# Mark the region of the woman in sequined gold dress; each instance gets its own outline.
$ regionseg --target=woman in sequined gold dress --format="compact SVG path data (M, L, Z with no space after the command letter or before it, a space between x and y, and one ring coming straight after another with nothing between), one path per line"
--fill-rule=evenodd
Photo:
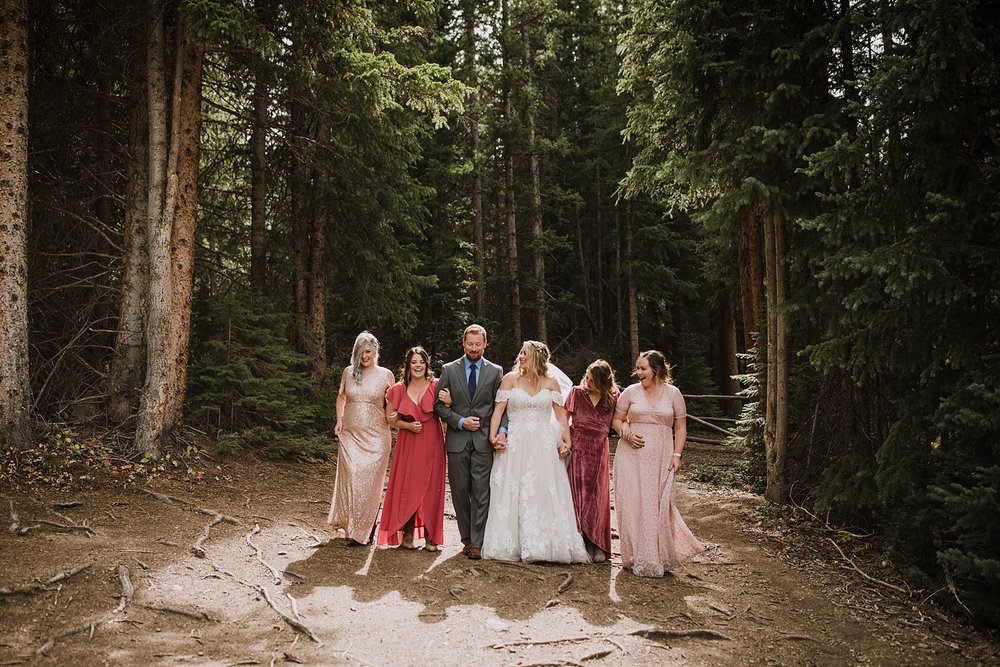
M351 365L344 370L336 403L337 420L334 432L339 440L337 464L333 495L328 521L336 532L343 531L347 538L358 544L367 544L370 540L378 512L391 448L391 437L384 407L386 392L396 379L391 371L378 365L379 342L370 332L364 331L356 338L352 352Z
M613 370L607 361L599 359L589 365L580 384L572 389L565 403L565 409L570 416L570 426L572 453L569 459L568 471L577 522L593 562L606 562L611 552L611 524L609 450L608 436L619 392Z
M414 549L414 539L425 538L425 551L437 552L444 539L443 517L445 494L445 461L444 438L441 422L434 410L438 382L430 368L430 357L423 347L417 346L407 351L400 381L389 388L385 410L387 418L394 419L397 437L377 538L377 545L401 545L407 549Z
M614 461L615 508L618 521L622 566L631 569L635 575L657 577L704 549L685 524L674 502L675 473L679 469L686 438L686 406L681 392L672 384L668 365L662 352L651 350L640 354L636 361L634 375L640 381L626 388L619 397L612 425L620 437Z

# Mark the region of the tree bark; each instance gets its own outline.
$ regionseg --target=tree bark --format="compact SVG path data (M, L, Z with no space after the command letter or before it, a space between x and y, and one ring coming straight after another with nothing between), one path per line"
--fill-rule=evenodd
M738 256L740 280L740 293L743 321L743 350L749 350L757 345L755 336L759 333L763 311L763 292L764 278L762 270L761 228L759 215L752 211L738 221Z
M137 424L136 444L139 449L155 457L159 455L165 433L167 400L166 394L169 317L171 308L170 263L171 225L164 215L167 178L168 145L164 43L164 18L162 4L157 0L148 0L146 61L148 126L149 133L148 152L147 233L149 272L148 312L146 326L147 354L146 374Z
M595 193L595 229L594 234L596 242L595 259L596 311L596 322L598 338L603 339L605 332L605 284L603 260L604 254L604 239L602 209L603 198L602 189L602 177L600 165L596 165L594 179Z
M466 0L462 4L465 35L464 51L467 70L466 83L472 90L469 100L469 125L470 157L472 165L471 202L473 217L472 226L475 285L473 297L473 310L476 317L480 319L486 315L486 248L482 188L478 107L478 85L476 23L476 7L478 3L473 0Z
M508 283L512 330L515 341L522 341L520 285L518 267L518 251L514 183L514 157L512 143L512 132L509 127L512 120L512 93L510 81L505 77L503 86L504 106L504 118L509 128L503 141L504 163L504 206L507 243ZM502 22L505 35L509 30L509 10L507 0L502 1ZM505 68L510 67L510 57L504 39L503 56L503 64Z
M541 196L540 171L540 158L537 150L535 109L529 97L525 103L525 111L527 127L527 139L532 189L532 235L533 263L535 283L536 318L537 339L547 341L547 297L545 281L545 248ZM529 90L533 85L534 60L531 49L529 32L526 26L522 26L522 38L527 68L527 86Z
M728 290L723 292L721 302L719 307L720 313L719 349L720 353L719 366L720 375L719 382L721 391L725 394L734 395L740 390L739 381L732 377L738 373L737 340L734 311L731 297ZM726 401L726 413L733 418L738 417L742 408L742 402L738 400Z
M325 303L326 305L326 274L325 260L327 237L327 227L329 223L328 192L329 176L327 167L318 154L316 157L314 187L314 213L312 218L309 253L309 269L308 338L310 345L310 376L315 385L321 386L325 383L327 372ZM319 118L317 127L316 144L319 151L325 150L330 141L329 124L324 120Z
M131 413L142 381L145 362L145 335L148 289L147 213L148 209L148 152L149 130L144 69L137 63L132 83L132 109L129 134L129 157L126 168L126 196L124 216L124 264L120 307L115 346L109 373L108 416L115 422L123 422Z
M628 305L629 337L631 360L637 359L640 351L639 342L638 292L634 266L635 255L634 246L634 221L630 202L626 202L625 220L626 234L626 254Z
M308 289L309 222L307 218L306 191L308 184L308 172L306 148L307 117L301 100L293 98L290 105L291 127L290 147L291 151L290 200L290 209L292 229L293 272L292 281L292 291L294 315L294 346L300 352L306 352L309 348L307 337L308 321Z
M31 444L31 409L28 353L27 266L28 124L28 12L26 0L0 0L0 98L0 443L25 448Z
M779 315L785 291L781 284L784 276L782 251L783 235L778 213L774 209L764 212L767 329L766 334L766 378L764 439L767 483L764 496L772 503L784 503L786 499L785 462L787 447L787 365L781 358L785 352L784 317Z
M251 287L258 295L266 292L266 199L267 191L266 168L266 138L268 126L268 115L269 91L262 65L257 59L254 69L253 118L251 144L251 252Z
M169 399L168 427L172 429L180 425L182 421L190 347L190 325L192 310L198 203L198 179L200 167L201 96L204 53L204 45L191 28L186 19L182 19L183 47L177 57L182 61L180 91L173 107L179 120L176 205L174 211L171 248L173 297L171 314L170 363L171 373Z

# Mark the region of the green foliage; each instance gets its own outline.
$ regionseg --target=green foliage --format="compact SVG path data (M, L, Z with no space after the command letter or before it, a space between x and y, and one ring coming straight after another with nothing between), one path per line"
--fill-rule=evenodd
M217 435L220 447L229 450L248 448L260 449L270 455L283 457L321 456L333 449L332 437L321 435L323 423L329 423L334 398L314 388L304 371L308 358L290 349L286 335L288 314L266 309L254 310L234 296L203 303L193 320L193 342L189 374L188 419Z

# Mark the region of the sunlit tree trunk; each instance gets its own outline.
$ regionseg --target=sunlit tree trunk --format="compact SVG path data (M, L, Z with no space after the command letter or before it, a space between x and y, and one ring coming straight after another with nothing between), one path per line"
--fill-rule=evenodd
M535 286L536 318L537 339L547 341L547 304L545 278L545 249L541 194L540 171L540 157L538 153L536 135L536 110L529 94L526 101L527 147L529 158L531 181L532 223L532 245ZM527 27L522 25L522 37L527 67L527 88L532 89L534 76L534 59Z
M126 184L124 218L124 262L118 326L109 376L108 416L113 422L123 422L131 414L142 380L145 363L145 334L148 292L148 250L147 245L148 177L149 161L148 152L149 130L144 69L137 64L133 78L132 110L128 142L129 154L126 170Z
M175 428L182 422L188 364L190 355L190 328L193 298L193 288L198 206L198 180L200 161L201 99L204 52L204 45L188 24L187 20L182 18L183 41L178 57L182 63L181 79L178 97L174 105L174 112L179 119L176 168L177 188L172 229L171 265L173 292L170 333L170 380L168 428Z
M292 276L292 290L294 317L294 345L299 352L306 352L309 348L307 339L308 319L308 280L309 226L306 191L309 184L306 141L307 117L301 100L293 98L290 106L291 136L289 140L291 152L291 168L289 189L292 238L293 271Z
M27 263L28 127L28 57L27 0L0 0L0 138L0 443L21 448L29 446L31 441L31 408L28 358Z

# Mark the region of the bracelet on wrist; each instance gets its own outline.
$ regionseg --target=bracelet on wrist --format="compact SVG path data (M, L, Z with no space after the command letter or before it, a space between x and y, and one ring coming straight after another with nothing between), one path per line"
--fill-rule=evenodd
M672 456L680 458L683 456L679 453L673 453Z

